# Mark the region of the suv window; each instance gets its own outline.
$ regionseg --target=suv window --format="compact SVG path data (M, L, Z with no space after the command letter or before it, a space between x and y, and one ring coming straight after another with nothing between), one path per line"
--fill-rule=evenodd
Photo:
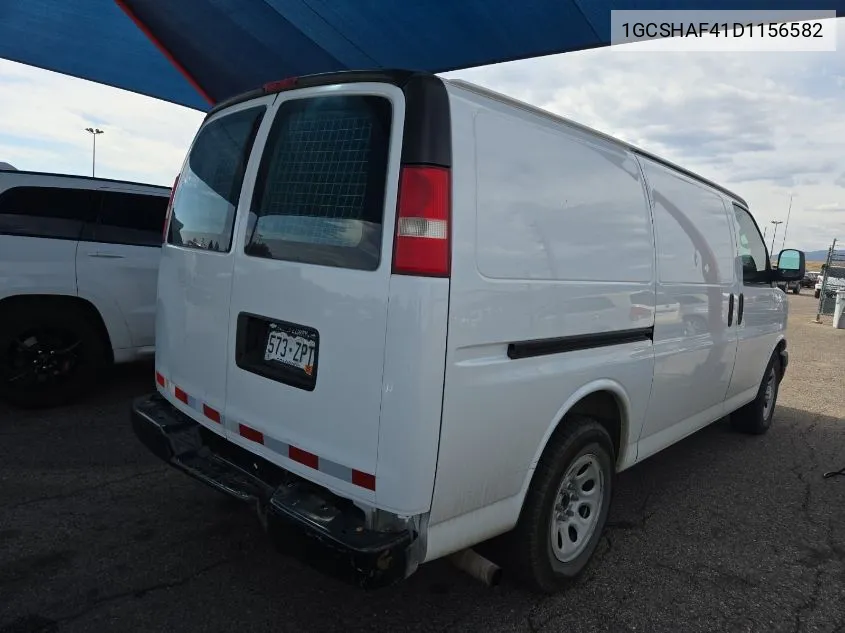
M734 204L733 206L737 224L738 252L742 263L743 281L747 283L757 283L765 281L766 277L765 273L770 268L766 247L755 221L748 211Z
M107 191L101 191L101 207L97 225L93 229L93 240L101 242L159 247L161 243L161 232L165 217L168 198L163 196Z
M266 108L262 106L234 112L208 123L199 133L178 182L168 234L168 243L184 247L221 251L229 251L231 244L234 219L246 166L255 136Z
M90 189L55 187L21 186L11 188L0 194L0 234L6 234L65 239L78 239L84 224L93 220L96 216L96 192Z
M380 261L385 190L392 117L391 102L384 97L335 95L291 100L280 105L259 170L249 221L245 252L249 255L282 260L368 270L376 269Z

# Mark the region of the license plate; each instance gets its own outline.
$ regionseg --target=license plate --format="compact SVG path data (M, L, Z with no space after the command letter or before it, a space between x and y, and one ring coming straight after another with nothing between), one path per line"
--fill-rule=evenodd
M301 371L308 376L312 376L316 354L316 341L304 330L300 331L273 325L268 333L263 360L282 364Z

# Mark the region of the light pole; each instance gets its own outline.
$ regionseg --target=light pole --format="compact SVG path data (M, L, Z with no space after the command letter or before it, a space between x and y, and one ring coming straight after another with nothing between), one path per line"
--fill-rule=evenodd
M790 194L790 198L787 218L785 226L782 245L782 249L786 248L785 247L785 241L788 229L789 220L790 216L793 197L794 194Z
M103 133L103 131L97 128L87 127L89 128L85 128L86 131L92 134L93 140L92 170L92 178L95 174L96 148L96 136Z
M779 221L773 220L771 222L774 226L773 236L772 240L771 255L774 255L774 247L776 234L777 230L777 226L782 223L783 223L783 221Z

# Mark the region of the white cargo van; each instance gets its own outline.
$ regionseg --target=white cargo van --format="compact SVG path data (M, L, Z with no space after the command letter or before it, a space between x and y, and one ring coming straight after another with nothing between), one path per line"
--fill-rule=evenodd
M200 480L257 506L264 525L282 547L321 568L371 588L402 579L424 564L503 534L510 571L534 589L549 592L576 578L590 559L605 525L616 474L729 413L745 432L767 431L786 364L787 297L774 284L804 276L803 252L783 251L776 271L746 203L734 193L634 147L536 108L465 83L413 72L350 72L284 80L221 104L209 113L193 143L175 188L159 273L155 393L133 403L133 428L150 450Z

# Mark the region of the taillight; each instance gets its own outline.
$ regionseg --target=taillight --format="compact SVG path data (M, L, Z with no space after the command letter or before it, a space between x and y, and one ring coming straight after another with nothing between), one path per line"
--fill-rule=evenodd
M448 169L430 166L404 166L401 171L398 201L396 233L394 245L393 274L448 277L450 273L450 218L451 214L450 173Z
M177 175L174 182L169 198L162 230L162 240L165 244L167 240L167 233L172 211L174 197L179 180L179 175Z

